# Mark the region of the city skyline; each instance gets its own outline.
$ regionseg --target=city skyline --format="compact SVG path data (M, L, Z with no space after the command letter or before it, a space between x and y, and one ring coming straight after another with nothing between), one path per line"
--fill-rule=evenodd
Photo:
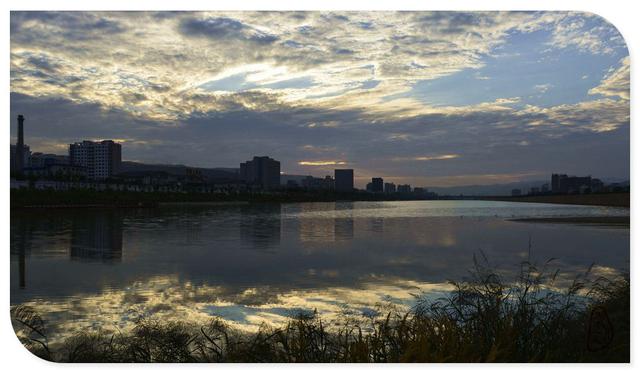
M613 26L593 14L556 12L465 13L451 12L396 12L282 13L226 12L222 13L78 12L11 12L11 124L18 113L26 115L25 142L34 151L61 153L72 142L84 139L113 139L123 144L122 159L153 163L185 164L196 167L233 167L253 154L266 154L282 162L285 174L331 175L336 168L355 168L357 188L376 175L399 184L442 186L503 183L541 178L554 172L629 178L629 57L624 42ZM11 125L12 144L16 131Z

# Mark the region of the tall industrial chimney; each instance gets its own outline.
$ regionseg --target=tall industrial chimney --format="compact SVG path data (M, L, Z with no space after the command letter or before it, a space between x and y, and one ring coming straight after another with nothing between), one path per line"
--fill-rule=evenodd
M19 114L17 118L18 122L18 137L16 147L16 167L18 172L22 172L24 168L24 128L24 116Z

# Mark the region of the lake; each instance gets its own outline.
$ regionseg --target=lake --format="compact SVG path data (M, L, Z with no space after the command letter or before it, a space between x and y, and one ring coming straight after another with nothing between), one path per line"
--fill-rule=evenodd
M296 313L316 311L329 320L338 315L368 316L385 307L407 308L415 304L415 295L436 298L444 296L451 288L447 281L464 279L473 265L474 256L486 255L490 264L508 276L516 274L522 261L529 259L541 264L554 257L551 267L560 270L560 283L569 281L592 266L595 274L612 275L629 270L630 236L628 228L561 224L514 222L511 218L590 216L629 216L629 209L621 208L482 201L403 201L399 202L353 202L161 207L153 209L63 209L11 211L11 305L30 304L44 317L52 339L90 328L127 329L138 315L154 315L167 320L186 320L205 323L212 316L218 316L242 330L254 331L263 323L277 326Z

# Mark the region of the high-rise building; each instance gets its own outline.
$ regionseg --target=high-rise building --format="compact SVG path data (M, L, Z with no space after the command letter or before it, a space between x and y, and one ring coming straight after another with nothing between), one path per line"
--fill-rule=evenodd
M335 188L336 192L343 192L348 193L353 192L354 188L354 174L353 169L334 169Z
M388 194L395 193L396 191L396 185L393 183L384 183L384 192Z
M249 184L258 185L265 189L271 189L278 188L280 184L280 162L273 159L267 156L254 156L252 160L244 162L240 164L240 179Z
M377 193L382 193L384 189L384 185L383 178L372 178L372 183L371 181L372 187L372 192Z
M411 186L408 184L401 184L403 185L398 185L397 190L398 193L404 193L402 194L411 193Z
M87 178L95 180L103 180L111 177L119 172L121 164L121 145L111 140L105 140L101 141L86 141L74 143L69 145L69 158L71 165L85 167Z
M567 178L567 174L552 174L551 189L553 193L562 193L560 184Z

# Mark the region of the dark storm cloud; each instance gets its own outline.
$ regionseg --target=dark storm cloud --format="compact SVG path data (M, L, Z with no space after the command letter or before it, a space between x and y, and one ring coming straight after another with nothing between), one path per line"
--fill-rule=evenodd
M195 18L189 18L183 19L180 23L180 30L183 35L188 36L194 36L211 38L216 40L225 39L233 39L250 41L259 44L270 44L278 40L278 36L263 32L232 18L220 17L208 18L203 19Z

